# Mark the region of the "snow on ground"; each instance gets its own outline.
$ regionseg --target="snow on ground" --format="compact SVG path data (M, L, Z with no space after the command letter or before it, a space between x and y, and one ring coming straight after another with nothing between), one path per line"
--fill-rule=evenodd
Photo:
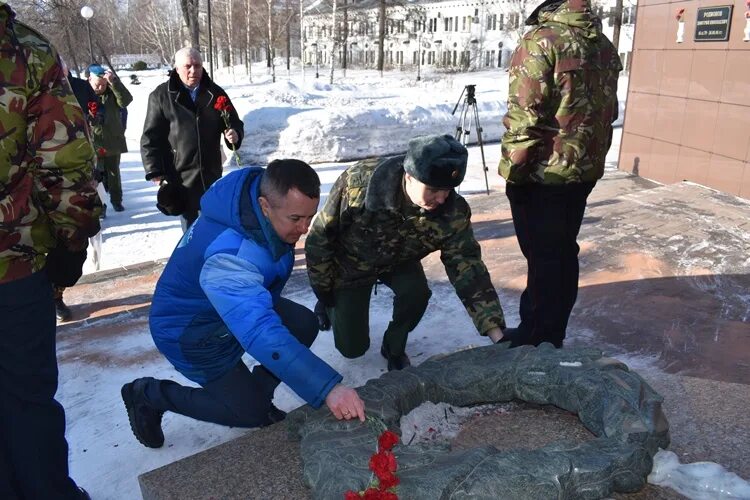
M392 72L381 78L375 71L349 71L346 79L338 78L332 86L308 73L303 81L298 72L290 78L281 73L275 84L255 68L254 83L242 83L241 70L233 77L217 74L217 81L227 90L245 123L246 137L240 152L243 166L265 163L275 157L296 157L313 163L322 180L322 204L334 180L350 163L331 162L403 151L410 137L426 133L453 133L459 117L450 115L465 84L476 84L480 119L487 141L497 141L502 133L500 121L505 109L507 74L497 71L447 75L429 74L418 84L410 73ZM235 438L246 431L200 422L168 412L163 420L167 444L157 451L140 446L130 431L119 391L122 384L143 375L189 383L156 351L144 320L125 315L112 320L121 334L97 338L95 327L89 330L70 329L59 336L60 386L58 397L67 412L71 475L98 500L139 498L137 475ZM168 257L182 234L178 218L164 216L155 207L157 186L145 180L139 153L139 143L149 93L166 79L166 71L138 72L142 85L132 86L125 71L121 76L135 98L129 109L127 137L130 152L123 155L121 167L126 211L119 213L110 210L103 224L102 269L126 268L140 262ZM434 355L487 343L476 334L468 315L451 313L463 308L454 293L445 292L439 301L432 300L424 319L410 337L409 353L416 365ZM322 332L312 350L342 374L347 385L357 386L385 372L385 364L376 348L354 362L338 355L330 332ZM377 346L390 318L392 293L383 286L371 302L372 345ZM471 146L467 177L460 190L464 194L483 192L486 185L479 146ZM501 153L496 142L484 146L489 189L501 189L504 183L495 170ZM275 405L289 411L304 403L283 384L275 393ZM313 308L314 298L309 290L287 290L286 297ZM619 128L607 163L610 168L616 164L619 141ZM423 415L409 425L429 430L429 417ZM620 81L620 94L623 101L628 80ZM90 273L96 269L88 260L83 271ZM513 311L507 311L510 324L517 321ZM448 333L443 327L449 321L453 326ZM444 333L439 336L431 335L436 329Z

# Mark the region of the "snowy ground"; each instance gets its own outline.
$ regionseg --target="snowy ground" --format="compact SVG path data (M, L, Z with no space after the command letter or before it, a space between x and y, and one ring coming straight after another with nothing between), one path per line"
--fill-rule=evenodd
M256 69L253 84L236 82L228 75L218 75L217 80L228 91L245 122L246 136L241 152L242 164L265 163L272 157L297 157L314 163L323 183L323 199L335 178L349 164L338 161L403 151L409 137L425 133L453 133L458 118L450 114L464 85L476 83L480 117L488 141L497 141L503 131L499 121L505 109L507 75L499 71L449 75L429 75L418 84L411 74L395 72L382 78L373 71L349 71L347 78L329 86L308 73L304 83L298 74L289 79L282 73L274 85ZM187 383L155 349L144 321L126 316L113 320L121 333L115 338L97 336L95 327L87 330L69 329L59 336L60 376L59 399L67 411L71 474L96 500L140 498L137 475L232 439L247 431L198 422L175 414L164 415L165 447L158 450L144 449L131 434L119 393L122 384L140 376L153 376ZM168 257L181 234L179 219L162 215L155 207L156 186L144 180L138 145L149 92L165 79L164 72L139 73L143 85L133 86L123 77L135 98L129 109L128 142L131 152L122 156L122 167L125 213L110 212L104 223L102 269L123 268L144 261ZM451 313L463 309L453 293L441 296L440 309L432 302L427 316L410 337L417 341L409 351L416 364L434 355L488 342L477 336L467 315ZM384 362L375 348L354 362L337 355L331 334L323 332L312 350L342 374L346 383L355 387L384 372ZM390 315L391 292L383 287L372 303L371 315L372 345L378 345ZM461 188L464 195L483 191L485 187L479 147L471 147L467 180ZM504 184L495 171L501 153L497 142L485 146L490 188L496 190ZM276 393L275 403L284 410L294 409L303 402L283 384ZM299 287L285 295L312 308L314 299L310 291ZM618 128L607 165L616 165L620 133ZM628 80L620 81L620 94L624 96ZM86 262L85 273L95 271L92 262ZM508 311L509 324L516 323L513 311ZM644 360L625 360L634 367ZM437 337L429 333L438 329L445 333ZM442 327L450 321L449 332Z

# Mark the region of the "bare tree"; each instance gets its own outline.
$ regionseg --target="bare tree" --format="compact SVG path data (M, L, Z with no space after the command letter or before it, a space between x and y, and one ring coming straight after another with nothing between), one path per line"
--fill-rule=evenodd
M377 68L380 72L382 78L384 67L384 52L386 28L386 0L379 0L379 13L378 18L379 22L378 43L378 64Z
M337 12L337 0L332 0L332 19L331 40L330 63L330 84L333 84L334 80L334 73L336 53L336 43L337 21L336 16Z
M180 4L184 19L190 34L190 40L192 48L200 49L200 41L199 18L198 14L199 10L199 0L180 0Z

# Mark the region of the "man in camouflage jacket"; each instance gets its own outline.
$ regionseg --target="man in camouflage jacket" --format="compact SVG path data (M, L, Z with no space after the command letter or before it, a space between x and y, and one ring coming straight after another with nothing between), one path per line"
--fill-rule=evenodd
M487 270L481 259L481 249L473 234L468 203L453 190L463 179L466 169L467 153L465 148L448 135L419 137L410 141L407 155L364 160L347 169L336 181L322 210L314 221L305 245L308 272L311 284L319 300L316 310L323 329L333 326L336 347L347 358L363 356L369 346L369 306L371 290L378 280L394 291L393 318L385 333L380 353L388 360L388 369L400 369L410 364L405 352L408 333L416 327L425 312L431 294L420 260L438 249L448 277L479 332L499 341L505 324L501 306Z
M88 67L89 74L88 81L96 96L96 114L92 113L92 109L84 109L91 125L94 147L98 157L97 169L100 171L106 191L108 192L113 209L119 212L124 210L120 168L121 153L128 152L125 135L125 124L123 118L123 113L134 98L120 80L111 70L106 70L98 64L93 64Z
M498 170L507 181L506 189L519 245L528 262L527 288L521 295L519 328L506 331L514 344L537 344L546 341L562 347L569 316L578 294L578 246L576 241L588 197L596 182L603 175L605 158L612 140L612 123L618 115L617 78L622 68L615 47L601 32L601 22L591 11L587 0L547 0L537 7L526 22L531 28L523 37L513 56L509 73L508 111L503 122L507 130L502 140L502 159Z
M41 35L15 20L15 13L3 3L0 7L0 215L0 375L0 498L76 499L89 497L69 477L64 410L54 399L57 386L57 365L55 349L55 316L51 282L71 287L79 277L86 254L87 238L98 231L101 203L91 183L93 151L86 137L83 115L65 77L56 51Z

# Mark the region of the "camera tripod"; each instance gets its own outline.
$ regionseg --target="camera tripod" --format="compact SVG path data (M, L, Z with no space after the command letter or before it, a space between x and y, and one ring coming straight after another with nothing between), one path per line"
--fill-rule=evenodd
M460 105L462 106L459 115L459 120L456 128L455 139L465 146L471 133L472 117L477 137L477 141L480 148L486 188L486 191L489 196L489 186L487 173L489 168L486 165L482 134L483 129L480 124L476 99L475 92L476 85L466 85L463 90L451 114L454 116ZM464 92L466 96L462 103Z

